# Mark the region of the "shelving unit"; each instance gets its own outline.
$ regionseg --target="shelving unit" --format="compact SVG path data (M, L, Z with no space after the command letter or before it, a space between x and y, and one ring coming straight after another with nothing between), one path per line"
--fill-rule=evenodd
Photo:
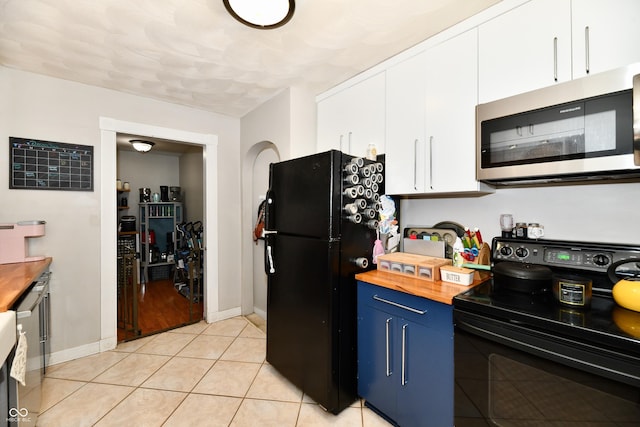
M119 211L129 210L128 201L128 193L130 193L130 189L124 190L126 189L121 189L117 190L117 206ZM122 201L126 195L127 199L127 203L123 205Z
M149 202L139 204L139 229L141 241L141 280L145 282L152 280L169 278L174 265L173 257L177 250L176 237L176 225L183 221L183 210L182 203L176 202ZM155 236L155 245L150 240L151 230Z

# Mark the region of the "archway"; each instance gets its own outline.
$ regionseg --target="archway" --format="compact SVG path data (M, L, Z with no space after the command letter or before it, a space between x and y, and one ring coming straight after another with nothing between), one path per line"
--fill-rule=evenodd
M262 318L266 318L266 276L263 272L263 242L259 241L257 245L253 242L252 235L257 213L257 208L268 188L269 164L280 160L280 154L275 144L268 141L262 141L249 148L243 159L242 184L242 227L243 233L242 240L242 280L241 299L242 313L246 315L254 312Z

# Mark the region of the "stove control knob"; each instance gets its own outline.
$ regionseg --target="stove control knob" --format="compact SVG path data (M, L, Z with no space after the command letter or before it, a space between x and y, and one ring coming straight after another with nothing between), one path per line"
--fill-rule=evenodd
M528 256L529 254L529 252L527 248L523 247L520 247L515 250L515 252L516 256L520 258L524 258Z
M610 258L605 255L601 254L597 254L593 256L593 262L598 266L605 266L609 264L610 262Z
M506 257L510 256L513 252L512 248L508 246L504 246L500 248L500 253L501 255Z

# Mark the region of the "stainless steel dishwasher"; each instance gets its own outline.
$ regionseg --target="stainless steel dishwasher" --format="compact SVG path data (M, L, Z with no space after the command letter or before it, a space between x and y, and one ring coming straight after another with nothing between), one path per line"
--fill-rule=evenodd
M14 307L16 314L16 320L18 331L24 333L27 341L27 354L25 380L25 385L10 377L9 418L11 422L20 426L35 426L40 411L41 399L41 389L48 350L49 326L49 284L50 272L45 272L30 287L16 303ZM12 363L15 356L15 349L10 358Z

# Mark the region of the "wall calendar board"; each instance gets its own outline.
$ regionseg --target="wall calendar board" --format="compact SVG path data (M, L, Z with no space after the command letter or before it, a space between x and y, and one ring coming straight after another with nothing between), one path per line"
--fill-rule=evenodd
M10 152L9 189L31 189L81 191L93 191L94 187L93 180L93 147L89 146L30 139L10 137L9 142Z

